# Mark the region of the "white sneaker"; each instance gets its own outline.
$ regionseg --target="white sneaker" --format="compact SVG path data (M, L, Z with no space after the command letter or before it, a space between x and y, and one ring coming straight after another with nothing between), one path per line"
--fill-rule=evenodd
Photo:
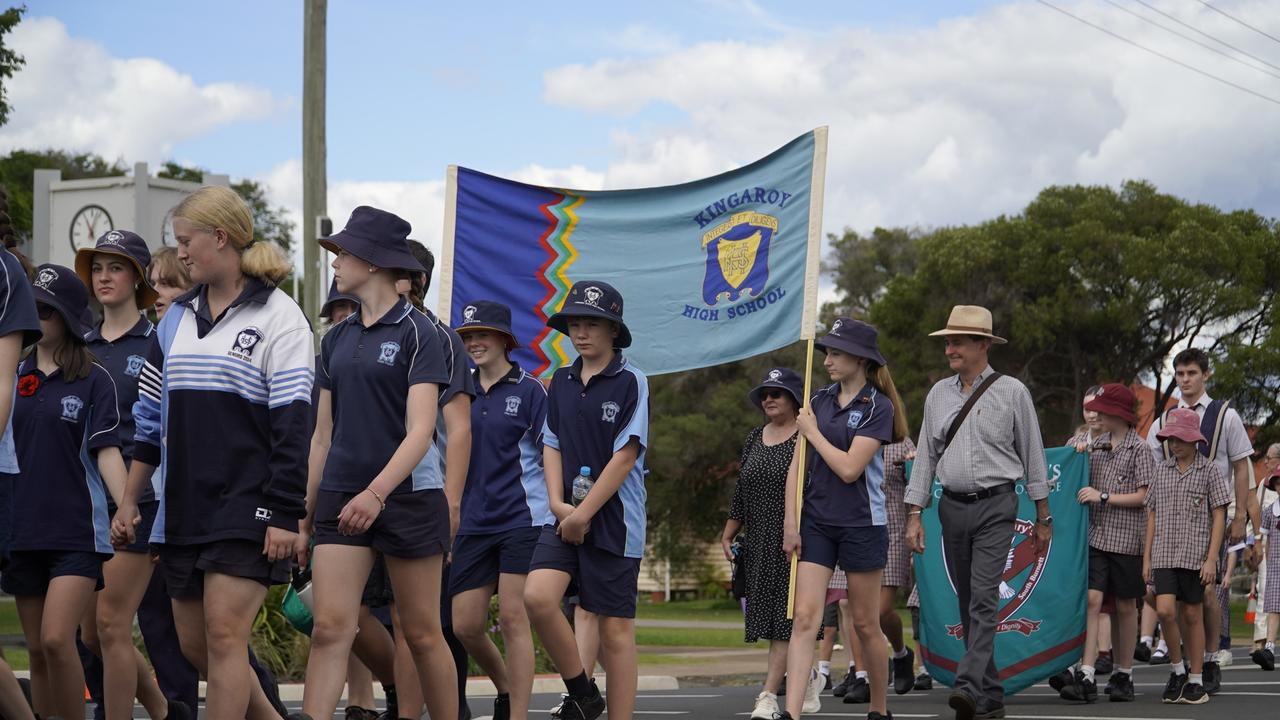
M775 714L779 713L779 708L776 694L764 691L757 696L754 708L750 716L751 720L772 720Z
M1224 649L1218 651L1216 655L1216 659L1220 667L1226 667L1232 665L1233 661L1233 656L1230 650Z
M806 688L804 702L802 706L802 713L810 714L819 712L821 710L820 693L824 686L824 676L811 669L811 678Z

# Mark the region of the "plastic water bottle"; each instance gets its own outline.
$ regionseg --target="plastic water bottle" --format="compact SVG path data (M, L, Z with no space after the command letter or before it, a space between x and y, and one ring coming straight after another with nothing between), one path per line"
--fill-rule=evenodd
M586 466L582 466L578 475L574 480L572 486L572 491L573 505L578 506L584 501L594 484L594 481L591 476L591 469Z

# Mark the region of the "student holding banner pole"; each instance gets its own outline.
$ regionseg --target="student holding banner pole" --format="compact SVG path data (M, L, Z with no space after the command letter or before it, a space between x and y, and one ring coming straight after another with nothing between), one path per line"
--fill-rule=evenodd
M854 627L866 654L871 688L869 720L890 717L886 703L887 659L879 621L881 577L888 551L887 514L885 510L883 444L902 440L907 433L901 402L878 346L876 328L859 321L838 317L828 334L815 344L826 353L824 365L834 383L815 393L796 421L800 431L816 455L805 466L809 482L801 494L800 453L796 455L788 475L787 507L784 528L784 548L798 564L794 574L794 637L814 637L821 619L827 585L837 563L847 573L849 601ZM820 680L812 669L813 645L797 641L789 646L787 709L776 716L777 720L799 718L803 710L817 712L814 689ZM801 495L803 514L797 513L796 496ZM802 692L802 683L807 683L808 692Z

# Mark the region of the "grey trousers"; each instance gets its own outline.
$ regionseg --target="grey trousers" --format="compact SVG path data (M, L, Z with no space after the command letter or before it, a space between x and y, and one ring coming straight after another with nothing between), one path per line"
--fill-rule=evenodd
M956 589L960 615L965 634L966 651L958 666L954 690L970 695L980 708L1004 701L1004 693L994 661L994 648L999 591L1013 534L1018 500L1016 493L1008 493L966 504L943 496L938 509L942 533L944 555Z

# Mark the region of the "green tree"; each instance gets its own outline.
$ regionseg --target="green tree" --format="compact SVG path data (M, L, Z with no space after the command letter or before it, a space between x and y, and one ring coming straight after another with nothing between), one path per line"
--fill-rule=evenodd
M8 102L8 94L5 87L7 80L25 64L25 58L10 48L6 42L6 37L16 26L21 20L22 15L26 10L26 6L18 6L7 10L0 14L0 126L4 125L8 120L11 108Z
M62 179L67 180L126 175L126 167L119 161L109 162L94 154L78 154L55 150L32 151L28 150L15 150L0 157L0 181L9 193L11 218L15 239L20 244L29 242L32 232L33 199L33 179L35 169L60 169Z

